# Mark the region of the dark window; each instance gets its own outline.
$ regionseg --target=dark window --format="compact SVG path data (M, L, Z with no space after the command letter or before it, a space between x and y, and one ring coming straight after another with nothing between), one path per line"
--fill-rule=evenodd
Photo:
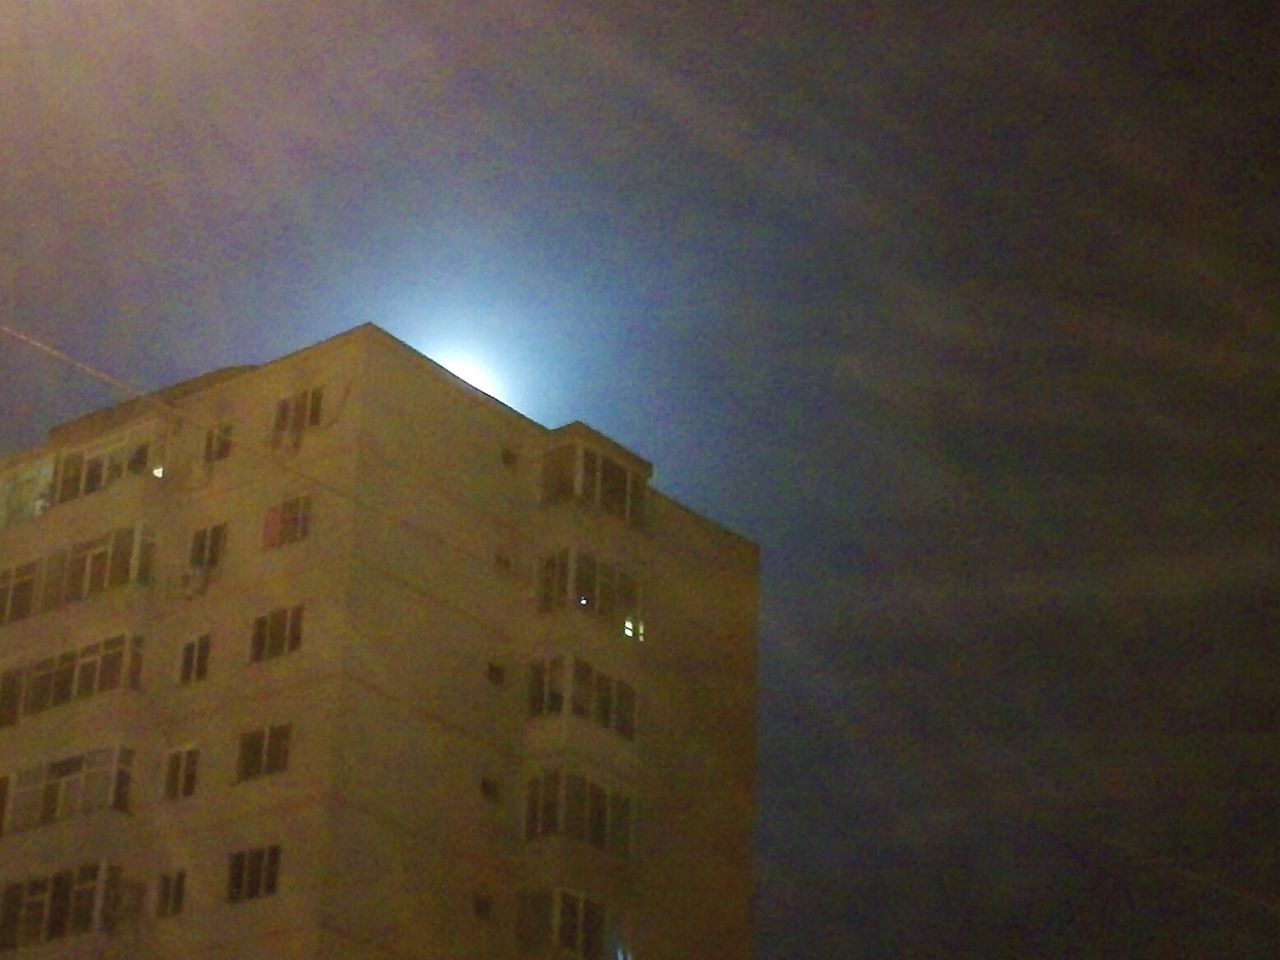
M204 455L204 463L211 463L229 457L232 449L232 424L225 423L206 432Z
M620 735L629 739L634 738L635 728L635 717L636 705L634 689L630 685L618 680L615 691L616 698L615 707L615 728Z
M196 789L199 758L199 750L192 748L174 751L169 754L166 767L165 796L169 799L177 799L193 795Z
M157 881L156 915L161 918L175 916L182 913L185 897L185 870L179 870L172 873L160 874Z
M72 453L64 456L61 465L58 501L64 502L77 498L80 493L84 458L82 453Z
M582 608L594 608L597 603L597 564L595 558L590 554L583 552L578 552L575 558L575 569L573 599L575 605Z
M14 571L9 598L8 621L12 622L27 618L33 611L38 563L31 563L18 568Z
M23 678L24 671L20 669L11 669L0 675L0 727L11 726L18 722L22 698Z
M149 448L147 444L141 444L132 450L126 463L126 470L132 474L143 474L146 472L149 460Z
M44 612L55 609L64 603L64 588L67 578L67 571L68 551L64 549L55 552L46 559L45 564L41 608Z
M543 501L549 503L567 501L574 497L574 481L576 454L576 448L572 446L563 446L547 452L543 459L542 487Z
M564 814L563 833L575 839L584 839L587 825L587 784L584 777L574 774L567 774L564 779Z
M591 704L594 691L594 671L590 664L577 658L574 661L572 695L572 714L579 717L588 717L591 713Z
M300 605L292 608L279 608L259 617L255 621L251 647L251 661L256 662L281 656L285 653L297 650L300 646L302 635L303 609Z
M541 808L539 812L539 830L542 835L555 834L559 828L559 810L560 776L559 772L552 770L544 773L541 779Z
M593 960L603 956L604 944L605 918L604 909L600 904L584 898L582 912L581 953L583 957Z
M487 678L490 683L496 686L503 686L505 679L505 673L504 668L500 665L492 662L487 665L486 674Z
M238 851L229 855L228 880L228 901L233 902L274 894L277 890L281 853L279 845Z
M609 829L608 846L609 852L617 856L624 857L628 856L630 850L631 836L631 800L622 794L614 793L610 797Z
M76 876L76 881L73 893L70 929L72 933L86 933L92 929L97 884L99 876L99 868L97 864L86 864L79 867Z
M594 784L590 784L588 790L588 824L587 839L590 844L600 849L604 849L607 843L608 825L607 795L601 786Z
M25 896L25 885L21 883L10 883L5 886L0 897L0 950L12 950L18 946L20 922Z
M210 569L218 566L225 546L226 538L226 524L219 524L197 530L193 535L189 560L191 568L203 568Z
M627 486L628 474L624 467L611 459L605 458L602 465L600 484L600 505L606 512L625 518L627 505Z
M323 408L323 387L316 387L309 390L304 390L290 397L279 400L277 404L273 424L273 443L277 443L287 433L291 435L295 444L300 442L303 431L308 427L318 427L321 423Z
M530 665L528 695L528 713L531 718L546 715L559 715L563 709L564 664L562 658L556 657L546 661L536 661Z
M309 495L288 499L269 508L264 518L263 531L263 548L273 548L296 542L306 537L309 532L311 513L311 504Z
M566 891L561 891L559 901L558 933L557 942L562 949L577 953L579 949L580 941L581 898Z
M285 724L240 734L237 767L237 781L243 781L283 771L287 768L291 736L291 725Z
M204 635L194 641L188 642L183 647L179 681L182 685L206 679L208 673L211 639L209 635Z
M51 940L65 936L68 931L74 882L74 871L67 869L55 873L51 879L51 883L46 938Z
M595 720L601 726L607 728L611 727L613 716L613 680L604 674L597 672L595 691Z
M132 558L135 535L133 528L123 528L113 532L107 583L111 586L121 586L129 583L132 564ZM139 577L140 582L144 582L143 569L140 562Z
M322 414L323 387L318 387L311 389L308 404L308 415L307 424L311 427L316 427L320 425Z
M552 895L546 891L524 891L519 895L516 927L517 941L521 953L528 954L544 952L551 939Z

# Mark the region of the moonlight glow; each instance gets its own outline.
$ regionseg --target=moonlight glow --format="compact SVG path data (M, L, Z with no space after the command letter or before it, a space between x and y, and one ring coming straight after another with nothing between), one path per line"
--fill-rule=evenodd
M439 364L472 386L498 399L502 399L503 389L501 381L489 367L471 357L459 355L445 355L435 358Z

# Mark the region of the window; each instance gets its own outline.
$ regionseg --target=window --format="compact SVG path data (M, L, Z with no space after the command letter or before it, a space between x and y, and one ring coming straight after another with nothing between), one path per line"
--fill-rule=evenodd
M27 618L34 612L37 574L41 565L37 562L32 562L11 570L0 571L0 624L19 621Z
M542 465L542 498L544 503L557 503L575 499L590 504L635 526L643 526L647 481L643 474L630 470L620 462L589 449L568 445L550 450L544 455Z
M133 582L150 583L153 554L153 532L145 524L135 528L122 528L56 551L45 559L0 572L0 624L22 620L37 612L46 612L106 590Z
M632 823L632 803L627 795L617 791L612 792L581 774L550 769L530 778L527 785L525 823L525 840L558 834L586 843L600 850L624 857L629 854Z
M530 717L538 717L546 715L558 715L562 713L564 698L564 662L562 657L555 657L545 661L537 661L530 665L528 697L528 712Z
M131 779L134 751L127 747L100 749L20 770L14 779L13 798L7 830L13 831L26 830L107 809L128 812L130 808Z
M129 641L122 635L39 661L24 668L11 669L0 675L0 727L16 724L20 705L22 715L32 715L126 685L135 690L141 685L143 637L134 637Z
M181 657L179 683L183 685L207 679L211 640L210 635L204 635L195 640L184 644Z
M628 739L634 738L636 705L634 687L596 670L590 663L575 657L572 662L570 698L571 716L593 721L602 728L609 729ZM529 669L528 716L534 718L549 715L558 715L562 712L564 699L564 660L560 657L532 662Z
M605 922L605 912L603 906L574 892L558 890L554 899L555 915L553 925L556 947L590 960L598 960L603 957Z
M146 474L150 461L150 444L135 437L119 442L107 449L98 448L90 451L74 451L62 455L56 486L57 502L66 502L108 487L127 473L134 475Z
M473 911L473 915L480 919L490 919L492 915L493 900L491 896L480 894L475 894L472 899Z
M564 606L567 601L569 558L569 550L561 549L556 553L545 558L541 564L540 587L540 610L547 611Z
M608 828L607 847L609 853L624 858L630 854L631 834L631 800L623 794L613 793L609 798Z
M226 523L196 530L192 538L189 562L190 567L194 569L212 569L218 566L225 547L226 537Z
M263 548L273 548L289 544L305 538L309 531L311 512L310 496L301 496L288 499L268 509L263 526Z
M633 739L635 732L635 710L636 702L634 689L628 684L618 681L615 690L616 699L614 717L614 729L622 736L628 739Z
M224 423L207 431L206 434L203 459L207 465L229 457L232 450L232 423Z
M9 471L0 482L0 530L14 523L40 516L53 502L54 489L53 484L56 461L54 456L47 456L18 469Z
M574 658L572 693L571 698L573 716L587 717L591 714L592 698L594 693L595 681L593 668L588 662Z
M59 870L51 875L5 884L0 895L0 952L59 939L63 936L85 934L93 929L95 905L98 897L99 864L89 863L79 867Z
M526 839L557 833L559 828L560 773L556 770L548 770L530 779L527 786L526 801L525 834Z
M563 446L549 451L543 458L542 490L544 503L564 502L573 499L575 487L575 472L576 448L572 446Z
M599 614L626 638L643 641L643 621L641 617L639 585L634 577L611 562L600 560L588 551L562 549L543 558L540 569L539 592L539 609L544 612L567 606L589 613Z
M505 669L499 664L490 662L487 666L486 671L487 680L494 686L502 686L505 682Z
M295 606L291 608L279 608L256 618L254 626L251 648L251 662L257 662L281 656L286 653L296 651L300 646L302 635L303 606Z
M199 750L193 747L171 751L167 758L164 794L167 799L173 800L192 796L196 790L199 761Z
M236 779L240 782L284 771L287 767L290 747L291 725L283 724L240 734Z
M232 853L229 857L227 900L233 903L274 894L277 889L281 856L281 849L277 844L267 847L247 849Z
M323 399L323 387L318 386L278 401L276 408L272 432L272 446L279 446L287 436L295 448L300 444L303 432L308 428L318 427L321 422Z
M185 870L178 870L171 873L161 873L157 879L156 916L160 918L175 916L182 913L185 896Z
M500 791L497 781L489 777L483 777L480 782L480 790L481 794L486 800L496 803L500 797Z

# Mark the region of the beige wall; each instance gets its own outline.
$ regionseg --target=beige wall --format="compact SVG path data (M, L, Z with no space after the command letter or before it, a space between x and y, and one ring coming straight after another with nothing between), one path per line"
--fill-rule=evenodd
M66 957L113 949L130 956L514 957L517 898L521 889L567 887L599 900L620 917L637 960L750 956L758 559L754 546L654 493L641 530L586 504L540 504L542 452L567 441L589 444L646 476L649 465L581 424L551 432L471 389L377 329L364 327L258 369L237 370L163 393L168 411L144 401L61 427L44 457L153 422L162 441L165 478L139 476L0 530L0 570L117 526L146 521L155 531L153 585L122 588L0 629L0 670L123 631L146 636L142 690L116 690L0 729L0 775L112 741L136 748L132 814L109 811L0 838L0 883L89 858L114 859L149 887L146 916L131 933L66 940ZM524 840L525 781L549 766L575 771L633 798L633 850L625 861L565 836ZM563 546L624 563L644 579L646 640L627 640L580 610L537 611L539 558ZM532 720L526 716L528 664L549 655L581 657L638 692L635 741L568 714ZM232 850L276 843L284 849L279 893L253 902L226 903L227 856ZM279 722L293 725L288 771L237 784L238 734ZM298 603L305 608L302 648L266 662L249 662L255 616ZM276 400L319 385L324 388L324 418L294 445L271 443ZM182 585L192 530L225 521L229 532L224 562L204 590ZM303 494L311 496L311 533L294 544L263 550L262 519L270 505ZM163 798L165 754L190 744L202 751L198 790L179 802ZM153 919L155 875L180 866L187 870L186 908L178 918ZM213 639L208 680L178 684L183 645L204 634ZM201 462L206 428L234 424L234 454L209 470ZM474 915L478 895L492 901L488 918Z

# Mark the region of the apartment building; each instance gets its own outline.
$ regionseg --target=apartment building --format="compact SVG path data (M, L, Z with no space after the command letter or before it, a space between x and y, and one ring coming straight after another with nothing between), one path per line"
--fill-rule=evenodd
M46 444L0 460L0 952L36 957L223 958L746 958L751 956L758 549L651 488L651 464L581 422L549 430L474 389L377 327L365 326L262 366L224 369L52 428Z

